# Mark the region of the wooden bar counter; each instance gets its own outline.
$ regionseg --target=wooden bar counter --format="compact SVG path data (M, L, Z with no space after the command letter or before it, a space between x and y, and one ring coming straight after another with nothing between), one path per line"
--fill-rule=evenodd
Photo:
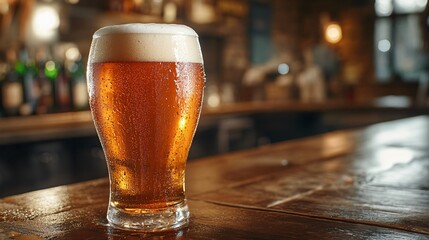
M240 152L202 159L190 162L187 168L186 189L191 215L191 222L188 228L170 232L148 234L115 229L109 226L105 218L108 199L108 179L102 179L32 192L0 199L0 239L140 239L144 238L167 239L429 239L429 117L422 116L383 123L355 130L338 131L299 140L289 141Z

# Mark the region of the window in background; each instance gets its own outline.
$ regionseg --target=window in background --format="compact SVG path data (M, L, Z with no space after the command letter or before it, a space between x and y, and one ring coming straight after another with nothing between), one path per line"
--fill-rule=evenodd
M374 44L375 54L375 61L376 75L378 82L388 82L394 74L406 81L416 81L418 79L423 62L423 43L420 23L419 14L425 10L427 4L427 0L375 0L375 11L377 16L375 24Z
M251 60L252 64L263 64L270 60L272 56L271 31L272 27L272 9L270 4L257 1L251 1L250 8L249 26L250 40L250 44Z

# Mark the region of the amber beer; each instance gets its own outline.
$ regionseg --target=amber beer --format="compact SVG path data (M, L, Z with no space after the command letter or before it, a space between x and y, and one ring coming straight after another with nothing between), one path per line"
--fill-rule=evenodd
M189 214L185 198L185 188L184 184L186 160L199 118L202 102L204 83L204 74L201 53L197 34L190 28L180 25L152 24L130 24L107 27L99 30L94 34L88 64L88 81L91 109L95 125L105 153L110 179L110 198L107 216L110 223L117 227L155 231L181 227L188 222Z

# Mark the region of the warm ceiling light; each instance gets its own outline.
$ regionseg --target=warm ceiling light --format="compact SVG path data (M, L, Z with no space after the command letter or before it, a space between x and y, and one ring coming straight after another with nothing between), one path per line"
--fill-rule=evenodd
M342 31L340 25L336 23L332 23L328 25L325 31L325 38L327 42L334 44L338 43L342 38Z
M2 15L7 13L9 10L9 5L8 1L0 1L0 14L2 14Z
M81 59L81 55L78 48L76 47L71 47L65 52L65 56L67 60L74 61L79 61L77 60Z
M43 5L45 6L40 6L36 7L34 13L32 21L32 28L34 33L37 38L44 40L51 40L55 35L58 28L60 24L60 20L58 12L55 8L48 5Z

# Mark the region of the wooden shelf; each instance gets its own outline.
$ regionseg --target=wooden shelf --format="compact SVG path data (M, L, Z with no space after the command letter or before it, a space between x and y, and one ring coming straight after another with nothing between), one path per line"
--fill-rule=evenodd
M96 134L92 119L91 113L88 111L83 111L81 112L74 112L50 114L24 117L13 117L0 119L0 145L24 142L40 141L45 140L67 138L81 136L90 136Z
M88 136L95 136L96 132L93 123L90 111L83 111L79 112L74 112L50 114L24 117L18 117L4 118L0 119L0 145L55 139ZM428 113L428 108L405 108L377 107L373 105L365 104L352 104L341 102L311 103L285 102L243 102L221 105L215 108L206 106L203 107L202 116L200 122L200 128L212 123L214 119L235 116L289 112L322 112L345 111L359 111L363 112L372 110L379 111L413 111L422 114Z

